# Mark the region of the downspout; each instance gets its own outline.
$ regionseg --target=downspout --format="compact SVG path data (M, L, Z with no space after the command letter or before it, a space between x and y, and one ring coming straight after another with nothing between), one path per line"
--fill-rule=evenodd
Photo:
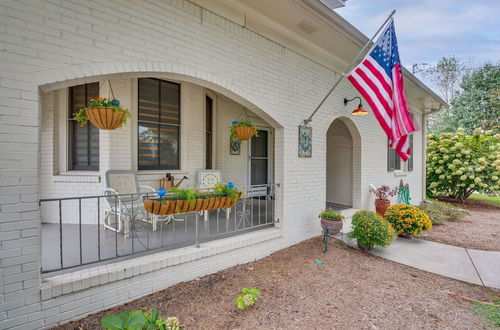
M440 103L439 107L428 112L424 112L422 118L422 158L423 162L422 171L422 184L423 200L427 199L426 198L426 146L427 124L427 116L437 112L441 110L442 109L442 105Z

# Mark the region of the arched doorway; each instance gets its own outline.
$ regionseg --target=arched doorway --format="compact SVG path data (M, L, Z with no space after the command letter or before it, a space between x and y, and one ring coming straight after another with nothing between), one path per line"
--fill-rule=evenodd
M359 134L354 124L350 119L341 117L334 120L327 131L326 176L326 199L327 207L331 207L339 210L356 206L360 203L358 199L359 171L360 166L359 161L360 157Z

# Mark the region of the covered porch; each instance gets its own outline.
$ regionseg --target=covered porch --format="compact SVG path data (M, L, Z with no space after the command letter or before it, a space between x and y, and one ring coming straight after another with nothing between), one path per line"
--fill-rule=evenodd
M276 209L276 191L279 187L274 178L275 125L264 112L247 103L243 104L224 94L195 83L191 79L155 74L147 76L131 73L114 78L51 90L43 94L41 146L42 150L41 162L42 272L52 275L105 264L154 252L195 245L211 240L237 235L273 226L277 222ZM208 169L219 172L220 182L234 182L237 189L243 191L242 197L230 210L220 209L209 211L207 215L197 212L176 214L173 221L159 221L157 227L151 223L153 215L143 210L140 217L132 216L129 233L104 229L105 214L109 207L105 200L105 173L110 170L127 170L135 173L139 183L157 190L168 172L177 184L185 176L180 188L198 189L200 172ZM108 97L112 95L130 110L131 117L122 128L111 131L100 130L89 124L82 126L73 120L73 114L85 105L89 97ZM229 131L232 121L248 118L258 128L258 134L249 140L237 142L231 140Z

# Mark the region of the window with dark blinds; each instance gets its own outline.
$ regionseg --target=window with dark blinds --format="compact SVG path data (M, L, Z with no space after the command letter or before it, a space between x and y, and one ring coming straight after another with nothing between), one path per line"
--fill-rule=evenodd
M402 166L402 162L401 159L394 149L390 148L389 143L387 148L388 152L388 171L401 170ZM410 134L409 140L410 144L410 151L411 157L408 159L407 164L407 171L413 171L413 134Z
M175 83L152 78L140 78L138 82L138 170L149 170L180 169L180 85Z
M68 170L89 171L99 171L99 129L89 122L83 125L73 119L74 114L82 108L86 107L88 99L99 97L99 82L75 86L69 88L69 105L68 122L69 120L68 130L69 134L68 139L68 153L69 157Z
M212 169L212 162L213 140L213 101L210 97L206 96L206 162L205 169Z

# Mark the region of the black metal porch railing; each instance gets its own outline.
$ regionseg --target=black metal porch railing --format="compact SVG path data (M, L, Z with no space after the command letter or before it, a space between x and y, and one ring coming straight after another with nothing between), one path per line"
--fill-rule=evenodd
M155 194L136 194L108 195L45 199L40 200L40 208L42 216L42 273L49 273L107 263L111 260L147 254L152 251L166 250L193 245L198 247L200 243L241 233L273 226L276 221L275 214L275 190L279 184L252 185L231 209L226 209L178 214L171 216L159 217L144 211L142 199L155 196Z

